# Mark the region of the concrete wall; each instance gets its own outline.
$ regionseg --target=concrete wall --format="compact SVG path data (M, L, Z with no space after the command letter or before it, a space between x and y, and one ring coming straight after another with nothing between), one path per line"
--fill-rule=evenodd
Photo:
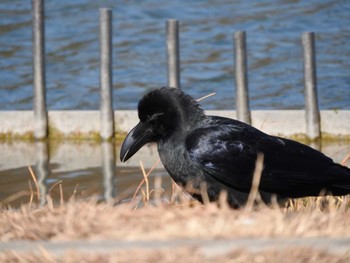
M82 138L98 138L100 126L100 115L99 111L50 111L48 114L49 118L50 136L58 136ZM304 137L306 131L305 112L302 110L279 110L269 111L257 110L252 112L252 121L253 125L267 133L287 137L299 136ZM0 111L0 136L15 137L31 136L34 128L34 117L32 111ZM350 110L335 111L331 110L321 111L321 132L325 135L340 138L350 138ZM138 123L137 112L129 110L119 110L115 112L115 130L119 133L127 133L132 127ZM215 110L205 112L209 115L215 115L236 118L236 111Z

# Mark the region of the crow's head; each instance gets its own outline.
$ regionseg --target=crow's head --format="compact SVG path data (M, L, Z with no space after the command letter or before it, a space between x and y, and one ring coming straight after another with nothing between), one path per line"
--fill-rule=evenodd
M125 161L132 157L144 144L151 142L156 142L158 143L165 140L177 131L185 130L193 121L193 116L204 116L203 110L199 106L195 100L178 89L172 88L160 88L152 91L145 95L140 101L138 105L138 114L140 121L128 134L122 145L120 155L121 161Z

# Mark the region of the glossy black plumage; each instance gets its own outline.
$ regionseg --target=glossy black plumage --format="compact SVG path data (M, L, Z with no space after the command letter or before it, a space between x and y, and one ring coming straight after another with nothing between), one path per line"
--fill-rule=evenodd
M277 195L278 199L308 196L317 196L322 191L336 195L344 195L350 193L350 169L335 163L325 155L303 144L290 140L268 135L249 125L232 119L215 116L206 116L203 111L195 100L178 89L162 88L150 92L140 100L138 108L140 122L127 136L122 146L120 157L122 161L126 161L144 145L149 142L157 142L159 155L164 166L175 182L185 187L197 199L201 199L199 192L201 184L205 182L210 200L216 200L221 190L228 190L228 202L235 207L243 205L246 201L251 187L256 158L259 153L264 154L264 166L259 187L260 192L264 201L269 202L272 195Z

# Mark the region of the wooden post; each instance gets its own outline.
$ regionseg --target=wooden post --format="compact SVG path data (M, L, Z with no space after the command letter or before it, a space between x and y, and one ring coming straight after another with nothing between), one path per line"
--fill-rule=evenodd
M251 124L251 116L249 106L248 84L247 69L247 63L246 40L246 33L243 31L235 32L234 37L235 49L234 47L235 61L235 72L236 94L236 101L237 119L246 123Z
M315 34L312 32L304 32L302 35L302 40L304 59L304 79L305 99L306 121L307 132L307 136L312 140L320 138L320 116L318 104L317 93L317 80L316 69L315 46Z
M43 0L32 0L32 9L33 31L33 75L34 97L34 139L42 139L48 136L48 121L46 105L46 95L45 62L45 42L44 35L45 37L44 23L44 5Z
M100 123L101 127L100 134L101 138L105 140L110 138L114 136L114 115L112 97L112 34L112 28L111 24L112 18L112 13L111 9L105 8L101 8L100 11L100 71L101 105L100 111L101 111L100 119Z
M172 19L171 20L167 20L166 24L167 46L167 60L168 70L167 74L168 78L168 87L179 88L180 88L180 66L179 43L179 25L178 20Z

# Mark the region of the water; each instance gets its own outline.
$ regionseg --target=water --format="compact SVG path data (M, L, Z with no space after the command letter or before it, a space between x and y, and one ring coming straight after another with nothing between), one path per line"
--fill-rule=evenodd
M31 167L38 182L39 190L42 196L49 194L57 204L63 196L64 201L71 198L82 199L94 197L100 200L110 200L114 197L122 202L130 201L143 177L140 167L141 160L147 172L159 159L155 145L146 145L129 160L125 164L119 161L120 144L115 145L111 142L95 143L87 141L74 142L70 141L52 141L48 142L0 142L0 203L14 207L18 207L22 204L29 202L32 192L36 193L37 191L28 167ZM170 200L171 192L171 179L160 162L149 176L150 190L155 189L155 178L161 178L162 197L166 200ZM339 163L350 151L350 145L343 142L322 143L316 147ZM34 201L40 203L36 195L34 195ZM62 194L60 191L61 184Z
M223 0L209 1L165 1L147 0L143 1L89 0L62 1L46 0L46 29L47 103L50 110L67 109L99 109L99 77L98 8L109 7L113 9L113 47L114 109L135 109L138 99L149 89L165 85L166 80L165 33L165 23L167 19L175 18L181 21L180 35L182 87L197 98L215 91L217 95L203 102L206 109L234 109L233 49L232 42L233 32L240 30L247 31L250 98L252 109L303 109L303 101L301 32L312 31L316 32L319 99L321 109L350 109L350 1L295 1L291 0L247 1L240 0L234 1ZM33 95L32 84L31 1L15 0L1 0L0 8L0 110L27 110L32 108Z
M39 190L42 198L38 198L35 193L33 201L39 203L46 200L46 195L50 195L57 204L61 198L68 200L73 197L79 199L94 197L100 200L109 200L130 201L143 178L139 161L140 159L147 171L157 162L158 158L157 152L153 145L148 145L131 160L126 163L121 163L117 154L120 150L120 144L115 145L111 142L95 143L87 141L75 142L69 141L59 142L55 141L30 143L31 142L4 142L0 143L0 185L0 204L16 207L29 202L31 195ZM161 178L161 187L166 190L163 197L169 201L171 181L163 166L159 163L152 172L149 178L150 188L154 190L154 181L156 177ZM30 170L31 168L38 184L37 190Z

